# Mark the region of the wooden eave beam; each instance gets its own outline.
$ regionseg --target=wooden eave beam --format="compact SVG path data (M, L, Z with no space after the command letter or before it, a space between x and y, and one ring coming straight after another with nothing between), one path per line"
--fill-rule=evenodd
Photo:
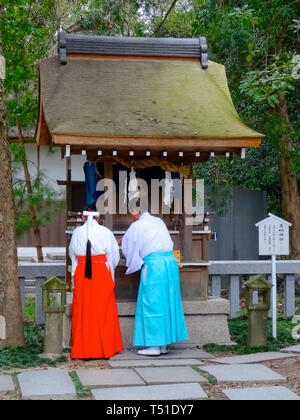
M157 60L161 60L168 61L172 60L189 61L193 61L201 63L200 62L199 57L188 57L166 56L159 56L125 55L114 55L98 54L68 53L66 58L84 58L89 59L93 58L98 59L124 59L129 60L127 59Z
M226 151L230 148L246 148L259 147L263 138L177 138L155 137L144 136L144 137L131 136L125 137L92 135L88 134L76 134L52 133L54 143L58 145L67 145L80 146L83 148L90 146L107 148L129 148L139 150L150 149L160 150L187 151L201 151L202 148L212 151L217 150L222 150Z
M38 146L43 146L51 144L51 135L48 128L45 117L43 107L41 99L39 102L39 106L38 121L35 136L36 141Z

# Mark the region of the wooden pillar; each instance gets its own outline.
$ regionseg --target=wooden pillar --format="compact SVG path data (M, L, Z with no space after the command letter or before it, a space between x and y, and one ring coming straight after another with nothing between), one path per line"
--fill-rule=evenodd
M71 155L70 157L66 157L66 182L67 180L66 189L66 200L67 204L66 215L66 226L68 226L68 212L73 210L72 209L72 187L71 183L72 179L71 164ZM69 268L72 264L69 254L69 249L70 237L67 233L66 236L66 282L69 288L69 291L71 291L71 286L72 282L71 275Z
M204 236L203 234L202 245L202 261L206 261L205 262L209 260L209 236L210 235L206 234Z
M185 262L191 262L192 260L192 226L187 225L186 222L186 215L184 215L183 226L183 230L182 234L183 238L183 258Z
M72 211L72 192L71 183L72 179L71 166L71 157L66 157L66 176L67 184L66 191L67 207L67 211Z
M105 160L104 163L104 178L107 179L113 180L113 162L110 160ZM106 227L111 230L113 230L113 215L111 214L106 214L104 217L104 221L105 227ZM106 193L113 194L113 192L112 190L108 190L108 188L106 186L105 191ZM114 198L110 196L110 200L114 199Z

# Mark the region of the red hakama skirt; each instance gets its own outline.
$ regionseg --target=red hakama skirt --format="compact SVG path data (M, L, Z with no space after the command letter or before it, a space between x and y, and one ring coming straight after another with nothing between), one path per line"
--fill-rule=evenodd
M81 255L78 259L78 264L74 278L73 306L72 307L72 342L71 359L88 359L109 358L113 356L117 353L123 351L123 347L117 309L115 294L115 284L112 278L110 269L108 267L107 260L105 255L92 256L92 279L85 278L85 269L86 257Z

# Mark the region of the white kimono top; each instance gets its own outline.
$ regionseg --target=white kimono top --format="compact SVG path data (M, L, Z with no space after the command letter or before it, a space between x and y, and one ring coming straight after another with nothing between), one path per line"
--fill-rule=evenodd
M122 249L123 253L126 258L126 263L127 269L126 274L130 274L140 270L144 262L143 259L148 255L154 252L172 251L174 246L167 228L164 222L160 218L152 216L148 212L141 215L139 219L130 226L123 238L122 245Z
M113 279L114 279L114 268L118 265L120 257L119 248L118 244L112 232L105 227L100 225L94 219L93 222L90 237L92 245L91 251L91 255L106 255L107 261L110 267ZM74 276L78 261L78 256L85 256L86 252L88 237L88 224L87 222L82 226L76 228L73 233L69 249L69 254L72 261L72 276Z

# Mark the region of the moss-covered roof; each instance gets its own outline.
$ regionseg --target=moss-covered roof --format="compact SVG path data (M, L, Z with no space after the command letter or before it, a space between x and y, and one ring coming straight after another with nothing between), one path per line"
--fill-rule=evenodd
M263 136L245 125L239 117L234 107L228 87L224 66L210 61L207 70L202 69L199 60L137 58L69 57L67 65L61 65L57 56L40 61L40 95L47 125L51 133L85 134L107 136L152 136L162 138L187 138L224 139L262 138Z

